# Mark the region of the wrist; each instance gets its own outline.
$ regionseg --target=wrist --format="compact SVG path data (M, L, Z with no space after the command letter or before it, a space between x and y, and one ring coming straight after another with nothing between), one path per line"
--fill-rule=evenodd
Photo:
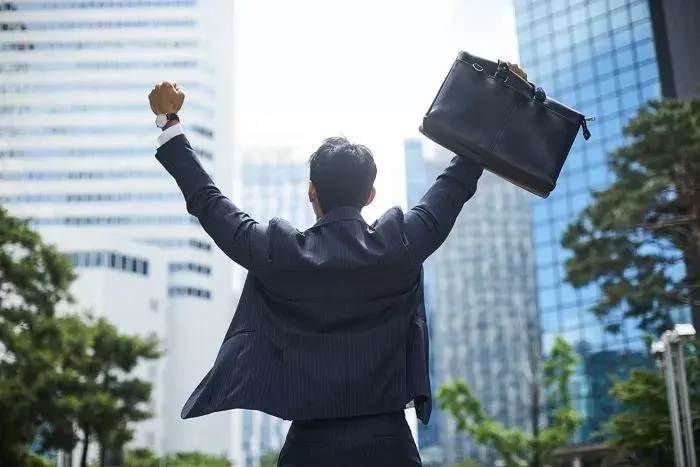
M159 113L156 117L156 123L155 121L156 126L164 130L174 125L179 123L179 117L177 113Z
M169 120L162 129L163 131L167 130L167 129L177 125L181 123L180 122L179 118L175 118L177 119Z

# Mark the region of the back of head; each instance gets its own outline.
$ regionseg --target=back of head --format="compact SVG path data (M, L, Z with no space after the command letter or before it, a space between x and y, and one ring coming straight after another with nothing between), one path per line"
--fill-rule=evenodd
M360 209L366 205L375 181L377 170L372 153L367 147L351 143L345 137L335 137L326 139L310 158L310 180L314 185L320 206L324 214L336 208L350 206Z

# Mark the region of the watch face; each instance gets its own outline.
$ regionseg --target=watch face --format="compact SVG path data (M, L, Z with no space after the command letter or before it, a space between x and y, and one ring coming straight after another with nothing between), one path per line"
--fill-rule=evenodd
M158 114L156 120L156 125L157 127L162 128L167 124L168 120L166 114Z

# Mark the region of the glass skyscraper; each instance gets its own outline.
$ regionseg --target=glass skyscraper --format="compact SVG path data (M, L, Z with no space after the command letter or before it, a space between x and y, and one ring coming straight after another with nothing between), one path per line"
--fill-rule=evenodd
M481 400L483 410L491 417L507 426L528 429L531 425L533 368L539 364L537 322L530 222L529 197L524 191L490 174L483 174L476 195L466 204L446 242L424 265L426 308L431 339L430 358L431 381L434 392L444 383L454 380L464 380ZM444 466L466 459L477 460L491 466L496 459L493 452L476 445L471 438L460 432L450 414L440 412L436 406L428 426L418 425L419 449L425 466ZM448 164L453 155L429 142L422 140L406 140L405 145L408 208L414 206Z
M665 35L664 19L659 17L662 1L634 0L515 0L515 10L521 63L528 72L529 79L545 89L548 95L596 119L590 126L593 137L587 142L579 137L573 147L555 190L548 200L532 199L532 220L538 302L544 356L550 351L554 336L561 335L574 344L582 358L572 385L577 410L587 419L574 442L592 441L592 435L617 407L608 394L611 384L610 375L624 376L631 368L649 364L641 335L634 320L622 321L620 334L605 333L602 325L589 310L599 295L595 286L576 291L564 281L564 262L571 254L561 246L562 234L567 226L591 200L591 190L604 188L612 181L607 166L608 154L625 143L621 129L645 102L661 96L662 84L659 71L670 70L663 64L669 60L664 54L668 40Z

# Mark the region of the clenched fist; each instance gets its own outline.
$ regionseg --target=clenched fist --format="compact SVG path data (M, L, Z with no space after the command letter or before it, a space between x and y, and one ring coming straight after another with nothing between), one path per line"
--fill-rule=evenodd
M156 85L147 98L149 98L150 107L154 114L175 114L180 110L184 102L185 96L184 91L174 82L163 82Z

